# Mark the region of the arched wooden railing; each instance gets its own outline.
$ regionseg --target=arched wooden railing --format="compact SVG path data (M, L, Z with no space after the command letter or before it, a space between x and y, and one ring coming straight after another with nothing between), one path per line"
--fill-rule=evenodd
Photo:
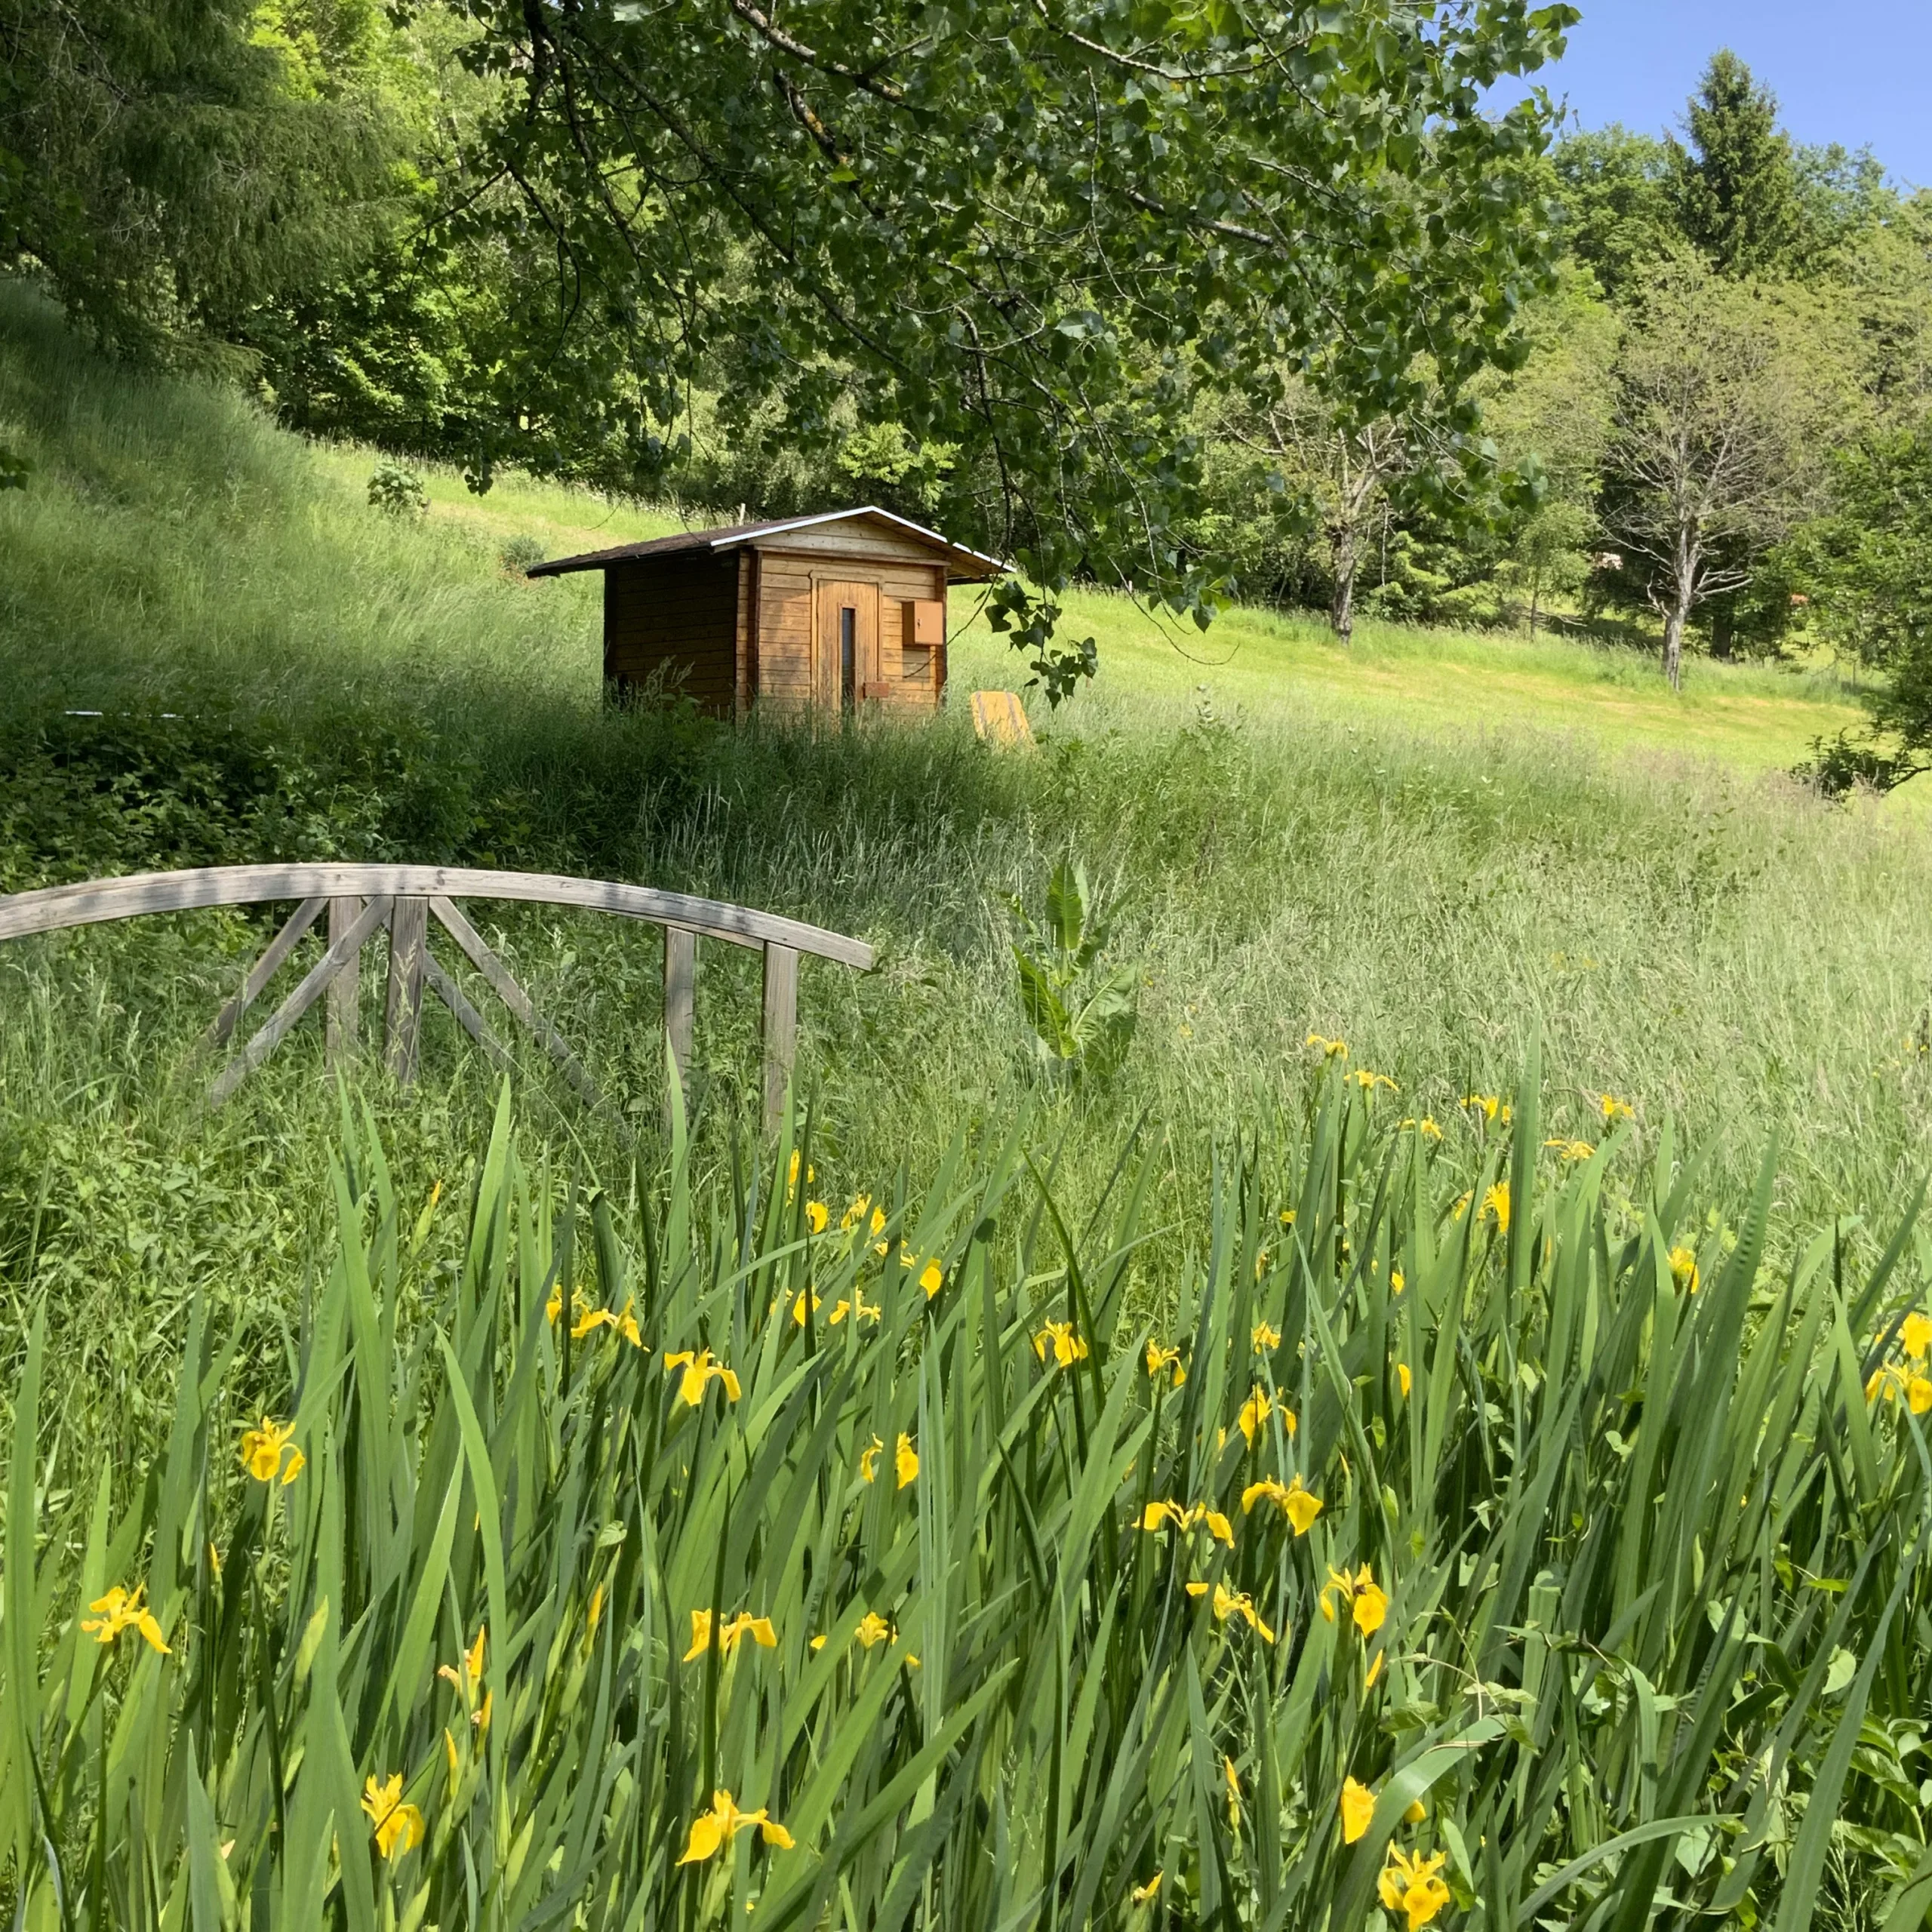
M331 1065L356 1045L360 951L379 930L389 934L385 1049L389 1068L405 1084L414 1079L424 987L440 998L466 1032L495 1059L505 1057L488 1024L428 946L432 919L450 936L506 1007L533 1033L587 1100L599 1098L582 1065L454 902L482 898L595 911L650 922L663 928L665 1022L680 1081L687 1083L693 1041L697 939L711 938L759 950L763 956L764 1107L768 1123L780 1112L795 1052L798 960L808 954L866 971L875 955L863 942L802 922L728 903L635 885L562 876L422 866L321 863L232 866L134 875L0 897L0 940L159 912L296 901L297 905L210 1029L209 1044L225 1046L251 1006L316 922L327 914L327 948L269 1018L223 1066L209 1090L212 1104L221 1104L326 992L327 1051Z

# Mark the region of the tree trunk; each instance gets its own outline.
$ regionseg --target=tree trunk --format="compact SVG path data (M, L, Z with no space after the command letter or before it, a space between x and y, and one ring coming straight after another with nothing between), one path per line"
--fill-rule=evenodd
M1666 613L1664 640L1664 669L1672 691L1681 690L1681 670L1684 635L1690 611L1690 600L1687 587L1678 589Z
M1330 528L1333 577L1331 617L1332 632L1346 647L1352 640L1353 597L1358 568L1358 533L1353 518L1338 518Z
M1697 598L1701 574L1702 532L1694 519L1680 523L1671 572L1669 605L1665 614L1664 669L1672 691L1681 690L1681 670L1684 632Z
M1529 640L1533 642L1537 636L1539 618L1540 574L1540 571L1533 573L1531 579L1531 595L1529 610L1528 627Z
M1713 611L1712 618L1711 654L1714 659L1729 660L1734 655L1735 620L1733 611L1727 604L1719 604Z

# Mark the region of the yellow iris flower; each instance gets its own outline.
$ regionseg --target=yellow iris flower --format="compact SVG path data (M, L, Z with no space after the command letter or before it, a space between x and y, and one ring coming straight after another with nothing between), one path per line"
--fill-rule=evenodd
M792 1849L794 1841L786 1828L770 1819L765 1807L747 1811L739 1809L729 1791L715 1790L711 1810L698 1814L690 1826L686 1848L677 1862L678 1866L706 1861L728 1847L740 1832L756 1826L765 1844L780 1849Z
M632 1312L634 1300L628 1299L621 1312L614 1314L607 1309L589 1307L583 1309L571 1330L572 1340L581 1340L601 1327L608 1327L638 1349L643 1349L639 1328Z
M805 1208L806 1224L810 1232L814 1235L823 1233L829 1224L829 1208L824 1202L815 1200L808 1200Z
M1251 1513L1255 1502L1265 1499L1278 1505L1288 1518L1297 1537L1306 1536L1324 1507L1324 1503L1306 1490L1298 1472L1285 1487L1273 1478L1264 1478L1244 1490L1242 1499L1243 1513Z
M1442 1853L1413 1857L1392 1847L1389 1863L1379 1877L1378 1891L1384 1908L1392 1912L1401 1910L1407 1914L1408 1932L1417 1932L1432 1921L1451 1902L1451 1895L1447 1884L1438 1875L1447 1858Z
M943 1271L937 1259L928 1259L921 1268L912 1252L902 1244L900 1257L901 1266L909 1272L917 1269L917 1281L929 1301L935 1297L943 1287Z
M876 1611L869 1611L861 1620L854 1634L863 1647L869 1650L881 1642L891 1640L895 1635L892 1626Z
M1606 1122L1612 1122L1620 1118L1634 1118L1634 1109L1628 1103L1605 1092L1600 1096L1600 1104L1603 1118Z
M1353 1076L1356 1082L1364 1091L1371 1093L1379 1088L1393 1092L1399 1092L1400 1089L1395 1082L1387 1076L1364 1069L1357 1070Z
M1340 1808L1344 1844L1353 1844L1366 1834L1375 1810L1376 1798L1373 1791L1351 1776L1346 1778L1340 1794Z
M1232 1548L1234 1545L1231 1524L1226 1515L1203 1503L1186 1507L1170 1500L1151 1502L1146 1506L1139 1525L1145 1532L1155 1533L1169 1524L1184 1532L1199 1524L1206 1527L1211 1537Z
M741 1391L738 1378L732 1370L713 1359L708 1349L699 1352L682 1351L666 1355L663 1365L667 1373L681 1368L685 1371L678 1392L687 1405L697 1408L703 1401L707 1386L714 1380L721 1381L728 1399L734 1403L740 1399Z
M1669 1261L1674 1283L1690 1294L1696 1294L1700 1284L1700 1277L1693 1251L1687 1247L1678 1246L1669 1251Z
M771 1619L743 1611L731 1619L719 1621L717 1630L718 1647L721 1656L729 1658L743 1638L749 1635L760 1647L776 1648L777 1640ZM714 1614L710 1609L691 1611L691 1643L682 1660L688 1663L705 1655L711 1647Z
M875 1435L869 1446L861 1451L859 1460L859 1472L863 1481L870 1484L875 1479L876 1458L883 1451L884 1443Z
M1506 1121L1508 1113L1503 1109L1500 1096L1472 1093L1464 1096L1461 1103L1465 1109L1481 1113L1486 1124L1494 1124L1500 1114Z
M480 1626L475 1639L463 1657L460 1669L448 1665L440 1666L436 1674L471 1701L481 1679L484 1666L487 1626Z
M1323 1616L1332 1623L1336 1619L1337 1600L1350 1605L1352 1620L1364 1638L1374 1635L1386 1620L1388 1596L1374 1582L1371 1567L1365 1562L1354 1576L1330 1568L1328 1583L1323 1589L1319 1600Z
M1503 1180L1493 1184L1486 1192L1482 1202L1482 1214L1494 1217L1499 1233L1506 1235L1509 1227L1512 1204L1509 1182Z
M251 1477L265 1484L273 1481L279 1474L285 1485L293 1480L306 1462L300 1449L295 1451L294 1464L285 1470L282 1459L294 1433L294 1423L279 1424L265 1415L259 1428L243 1432L240 1447L242 1464Z
M1279 1347L1281 1338L1280 1333L1264 1320L1257 1324L1251 1332L1251 1343L1256 1352L1268 1352Z
M1339 1038L1328 1038L1312 1032L1305 1040L1305 1047L1318 1051L1325 1059L1347 1059L1349 1050L1345 1042Z
M1149 1903L1158 1896L1164 1879L1164 1872L1158 1870L1143 1884L1134 1887L1130 1892L1131 1903L1137 1906Z
M1227 1804L1231 1830L1238 1834L1241 1821L1241 1791L1237 1769L1232 1758L1224 1756L1224 1778L1228 1793Z
M138 1586L131 1592L117 1584L88 1605L96 1617L81 1621L82 1632L94 1635L100 1645L110 1645L124 1629L134 1629L157 1654L171 1654L158 1620L143 1601L144 1586Z
M1165 1371L1171 1371L1171 1386L1179 1388L1187 1379L1178 1347L1160 1347L1151 1338L1147 1343L1145 1358L1146 1371L1150 1377L1158 1378Z
M1395 1366L1401 1397L1407 1399L1411 1392L1413 1378L1411 1371L1407 1364L1398 1362Z
M1271 1645L1276 1641L1274 1632L1260 1617L1248 1594L1235 1592L1222 1582L1213 1584L1211 1607L1217 1622L1225 1623L1232 1614L1241 1617L1258 1635ZM1204 1581L1191 1581L1186 1586L1189 1595L1198 1598L1208 1594L1211 1586Z
M1559 1138L1547 1139L1543 1144L1546 1148L1557 1149L1564 1163L1577 1163L1589 1159L1596 1151L1593 1143L1581 1139Z
M1932 1379L1916 1372L1888 1364L1880 1367L1867 1382L1866 1391L1868 1402L1881 1395L1887 1401L1896 1401L1903 1394L1912 1415L1923 1415L1932 1411Z
M902 1490L917 1479L919 1469L919 1459L909 1435L903 1432L899 1435L895 1455L895 1469L897 1488Z
M1076 1331L1072 1323L1048 1321L1032 1339L1036 1356L1044 1362L1051 1346L1056 1364L1066 1368L1089 1355L1088 1343Z
M378 1850L386 1860L421 1842L425 1832L423 1814L415 1804L402 1801L402 1774L397 1773L381 1785L373 1775L367 1779L361 1807L371 1820Z
M1297 1425L1295 1416L1285 1404L1272 1401L1265 1389L1257 1383L1238 1415L1238 1423L1248 1443L1252 1445L1257 1433L1271 1413L1279 1413L1285 1433L1291 1439L1296 1434Z
M1900 1330L1900 1343L1907 1355L1916 1360L1924 1360L1932 1349L1932 1321L1921 1312L1915 1311L1906 1315Z

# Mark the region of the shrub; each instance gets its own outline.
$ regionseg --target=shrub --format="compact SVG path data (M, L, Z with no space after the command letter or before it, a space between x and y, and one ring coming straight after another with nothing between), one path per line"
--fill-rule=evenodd
M1337 1053L1304 1137L1223 1170L1197 1261L1158 1284L1135 1275L1152 1161L1127 1160L1113 1226L1075 1238L1011 1143L970 1176L955 1159L926 1198L817 1202L810 1146L707 1199L675 1136L669 1173L634 1215L606 1194L552 1195L518 1160L505 1097L469 1201L460 1263L436 1263L438 1198L411 1213L368 1124L346 1132L335 1181L339 1245L290 1349L291 1382L269 1417L238 1407L223 1343L192 1317L172 1430L157 1463L64 1470L41 1418L39 1327L19 1389L5 1539L0 1825L21 1924L662 1925L865 1924L1361 1926L1378 1899L1414 1926L1481 1908L1486 1924L1710 1920L1806 1924L1832 1852L1877 1904L1903 1895L1924 1854L1913 1770L1922 1719L1912 1647L1925 1613L1927 1315L1899 1284L1907 1229L1860 1282L1828 1232L1776 1283L1760 1277L1770 1168L1733 1232L1697 1220L1669 1143L1638 1172L1626 1134L1546 1149L1533 1072L1453 1204L1429 1135Z
M524 576L546 558L546 547L540 539L525 533L512 537L503 545L500 553L500 566L506 574L514 577Z
M420 476L412 469L386 460L379 465L371 476L367 490L369 504L392 515L400 516L418 515L427 510L428 497Z

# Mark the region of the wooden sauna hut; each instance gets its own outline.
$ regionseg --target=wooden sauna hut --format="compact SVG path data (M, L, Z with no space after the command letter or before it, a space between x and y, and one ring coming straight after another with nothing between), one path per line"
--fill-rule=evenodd
M947 588L951 583L988 580L1004 573L1002 564L885 510L871 506L690 533L546 561L528 571L534 578L595 569L605 572L604 669L607 689L617 694L655 678L715 715L741 717L752 700L789 709L931 712L942 703L946 680Z

